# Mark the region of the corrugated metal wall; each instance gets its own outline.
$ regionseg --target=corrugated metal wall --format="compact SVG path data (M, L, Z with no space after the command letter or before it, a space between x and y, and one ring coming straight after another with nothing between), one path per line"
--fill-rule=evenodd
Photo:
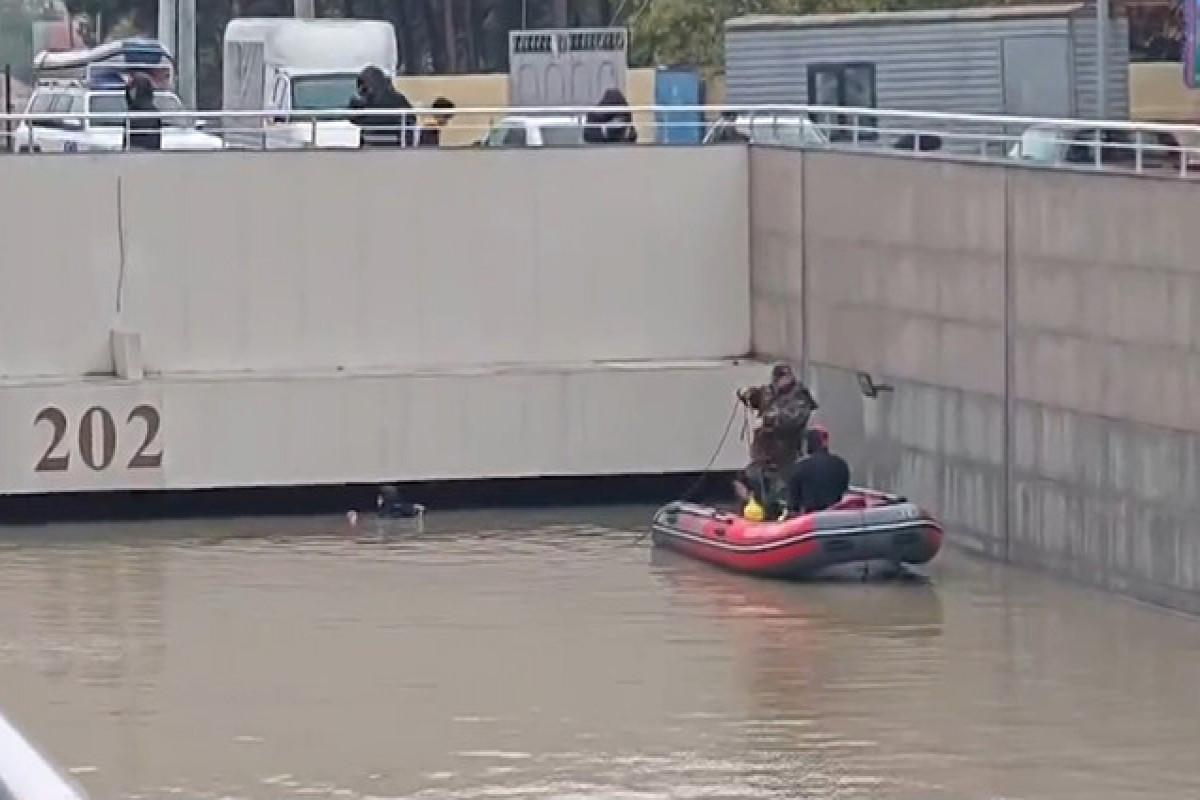
M1076 19L1057 17L786 29L728 30L725 37L727 103L807 103L807 68L808 63L864 61L876 63L877 106L884 108L970 113L1004 113L1002 62L1002 41L1006 36L1058 35L1074 37L1076 116L1095 115L1095 22L1085 14ZM1110 116L1128 116L1128 27L1126 21L1114 19L1110 52Z
M1070 21L1074 43L1074 58L1076 97L1076 117L1094 118L1097 112L1096 71L1097 64L1096 27L1094 16L1090 12L1077 16ZM1128 119L1130 106L1129 81L1129 27L1126 19L1112 19L1108 49L1108 103L1107 116L1111 119Z

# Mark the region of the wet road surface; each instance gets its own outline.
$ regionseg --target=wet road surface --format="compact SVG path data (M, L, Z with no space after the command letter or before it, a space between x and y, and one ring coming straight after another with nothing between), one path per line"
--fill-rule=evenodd
M1200 798L1200 621L944 551L920 583L785 585L735 576L652 549L644 533L650 508L432 515L420 537L398 529L392 542L348 539L341 519L249 520L9 529L0 548L0 708L96 799L137 797L228 798L342 797L497 798L997 798Z

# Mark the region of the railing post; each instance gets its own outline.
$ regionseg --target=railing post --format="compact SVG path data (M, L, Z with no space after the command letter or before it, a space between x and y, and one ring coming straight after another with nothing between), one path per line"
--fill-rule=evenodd
M1015 484L1015 420L1016 408L1015 385L1016 313L1016 292L1015 267L1013 261L1014 224L1013 201L1011 184L1014 172L1010 170L1003 170L1003 221L1004 229L1002 262L1004 295L1003 320L1003 436L1003 532L1002 553L1004 562L1011 561L1011 541L1014 525L1016 497Z

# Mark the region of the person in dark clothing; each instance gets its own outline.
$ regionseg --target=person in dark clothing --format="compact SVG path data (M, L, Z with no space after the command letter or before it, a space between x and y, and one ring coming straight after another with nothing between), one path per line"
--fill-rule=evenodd
M739 131L736 126L736 113L732 111L722 111L720 116L709 137L709 143L746 143L750 141L749 137Z
M772 367L770 382L766 385L744 389L738 392L738 399L761 417L762 424L755 430L751 443L751 460L776 462L781 469L787 469L801 454L803 447L803 435L810 416L819 406L809 389L798 379L790 364L780 362Z
M440 136L443 128L449 123L453 116L452 110L455 108L455 104L447 98L439 96L432 102L432 109L436 112L430 123L421 126L418 147L440 147Z
M422 516L426 506L403 499L394 485L385 485L380 488L376 502L378 515L382 518L395 519L405 519Z
M597 106L612 107L614 111L590 112L586 115L583 136L585 142L595 144L636 143L637 137L631 114L628 110L629 105L623 93L618 88L608 88L603 94Z
M807 455L793 466L788 479L789 510L798 513L809 513L827 509L840 501L848 489L850 482L850 472L846 461L829 450L829 433L820 425L814 425L806 431L804 438Z
M361 71L356 81L356 93L349 103L349 109L395 109L401 112L393 115L354 115L348 120L361 129L361 147L407 147L415 145L417 122L410 103L404 94L396 90L391 80L381 69L375 66L368 66Z
M161 132L162 122L159 116L149 117L130 117L128 121L128 149L156 151L161 150ZM142 72L134 71L127 78L125 92L126 104L128 112L151 112L157 110L154 97L154 88L149 76Z
M744 504L752 498L772 516L779 514L786 499L787 487L786 478L803 445L803 435L811 413L819 407L808 388L802 384L789 364L779 363L772 367L770 384L740 390L737 394L739 401L758 415L761 421L755 430L750 444L750 463L734 481L734 491Z

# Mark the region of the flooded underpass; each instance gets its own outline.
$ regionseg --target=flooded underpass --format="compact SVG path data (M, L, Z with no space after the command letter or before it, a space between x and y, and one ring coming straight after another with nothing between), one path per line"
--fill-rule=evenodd
M945 551L928 570L929 582L791 585L738 577L652 549L644 534L651 508L431 515L424 535L395 530L389 541L348 537L338 518L77 526L7 531L0 559L0 707L94 798L420 797L425 798L1126 798L1195 796L1200 705L1200 621Z

